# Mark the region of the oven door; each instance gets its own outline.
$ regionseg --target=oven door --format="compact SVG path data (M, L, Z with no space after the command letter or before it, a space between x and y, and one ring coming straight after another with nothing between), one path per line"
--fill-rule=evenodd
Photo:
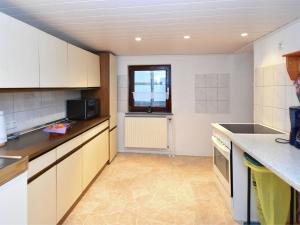
M230 150L226 146L221 144L215 137L212 137L213 147L213 160L214 170L220 182L228 194L229 195L231 195L230 184Z

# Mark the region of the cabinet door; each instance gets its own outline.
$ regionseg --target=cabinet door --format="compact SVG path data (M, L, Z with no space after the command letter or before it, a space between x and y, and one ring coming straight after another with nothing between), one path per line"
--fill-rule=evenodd
M105 131L88 142L83 148L83 183L84 189L88 185L100 170L107 162L109 159L108 132L109 131Z
M68 75L67 79L68 87L87 87L87 76L86 51L75 46L70 44L68 44Z
M48 225L56 224L56 167L52 167L52 168L28 184L28 224L31 225L50 224Z
M39 34L39 47L40 69L40 87L68 87L67 72L67 43L59 39L44 32L40 31Z
M113 129L113 130L109 132L109 136L110 136L109 138L110 142L109 147L110 159L110 163L113 160L117 153L117 128Z
M110 128L112 128L116 126L117 124L117 65L116 58L114 55L110 54L110 80L109 84L110 88L109 95L109 99L110 105L109 103L110 111Z
M87 65L88 87L100 87L100 58L99 56L88 52L87 55Z
M0 44L0 88L20 88L39 87L39 68L38 45L38 30L26 24L4 14L0 12L0 28L1 26L0 35L1 39Z
M80 195L82 191L82 148L64 160L57 165L57 223L70 208Z

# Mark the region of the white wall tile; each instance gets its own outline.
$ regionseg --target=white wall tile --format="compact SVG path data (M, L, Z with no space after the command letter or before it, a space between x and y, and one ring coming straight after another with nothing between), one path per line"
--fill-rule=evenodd
M274 86L273 89L274 96L273 97L273 106L277 108L285 109L286 107L286 86Z
M128 101L120 101L119 99L118 104L118 112L122 112L126 113L128 110Z
M206 77L206 87L210 88L214 87L218 87L218 74L207 74Z
M285 118L286 114L286 110L284 109L275 109L277 108L273 109L273 127L279 130L284 131L286 127Z
M272 87L266 86L268 87L264 87L264 95L263 93L264 97L264 100L263 105L266 106L271 107L273 106L274 98L274 87Z
M41 93L39 92L18 92L13 94L13 102L14 112L18 112L27 111L40 108L41 106Z
M226 88L221 87L223 88L218 88L218 100L225 101L229 101L230 99L230 89L225 87Z
M264 85L265 86L273 86L274 84L274 67L272 66L268 66L270 67L264 67L263 69Z
M299 101L296 94L296 90L294 86L286 86L286 109L287 109L291 106L299 106Z
M196 101L206 101L207 97L207 93L206 88L198 87L196 87L195 90L195 97Z
M271 107L263 107L263 124L268 125L266 126L271 126L272 128L273 124L273 108Z
M12 129L7 129L8 134L26 129L66 117L66 107L65 103L67 99L79 99L81 96L80 91L45 91L40 92L27 92L5 93L0 93L0 107L5 109L5 118L7 126L11 121L16 121L17 126Z
M263 69L261 68L257 68L255 71L255 85L258 86L263 86L264 84Z
M128 88L126 87L119 87L118 90L118 100L123 101L128 101Z
M11 93L1 93L0 96L0 111L4 111L5 115L6 114L13 112L13 94Z
M127 88L128 86L128 76L126 75L118 75L117 77L118 83L118 87L120 87Z
M289 77L288 72L287 74L286 64L279 64L274 66L274 84L275 86L284 85L288 85L290 84Z
M206 91L206 100L209 101L217 101L218 99L218 88L207 88Z

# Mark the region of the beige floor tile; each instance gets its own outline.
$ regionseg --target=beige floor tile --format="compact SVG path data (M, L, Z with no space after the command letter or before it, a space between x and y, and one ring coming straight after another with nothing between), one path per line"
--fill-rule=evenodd
M209 157L196 157L178 156L174 158L169 158L168 156L144 154L132 154L124 153L118 155L111 165L107 166L66 220L64 224L73 225L187 225L238 225L232 220L231 215L218 191L215 182L215 177L212 168L212 159Z

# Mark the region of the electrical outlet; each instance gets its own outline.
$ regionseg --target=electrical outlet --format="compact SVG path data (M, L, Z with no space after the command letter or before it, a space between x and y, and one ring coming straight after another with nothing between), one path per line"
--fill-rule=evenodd
M9 130L16 129L17 127L17 122L14 120L6 122L6 129Z

